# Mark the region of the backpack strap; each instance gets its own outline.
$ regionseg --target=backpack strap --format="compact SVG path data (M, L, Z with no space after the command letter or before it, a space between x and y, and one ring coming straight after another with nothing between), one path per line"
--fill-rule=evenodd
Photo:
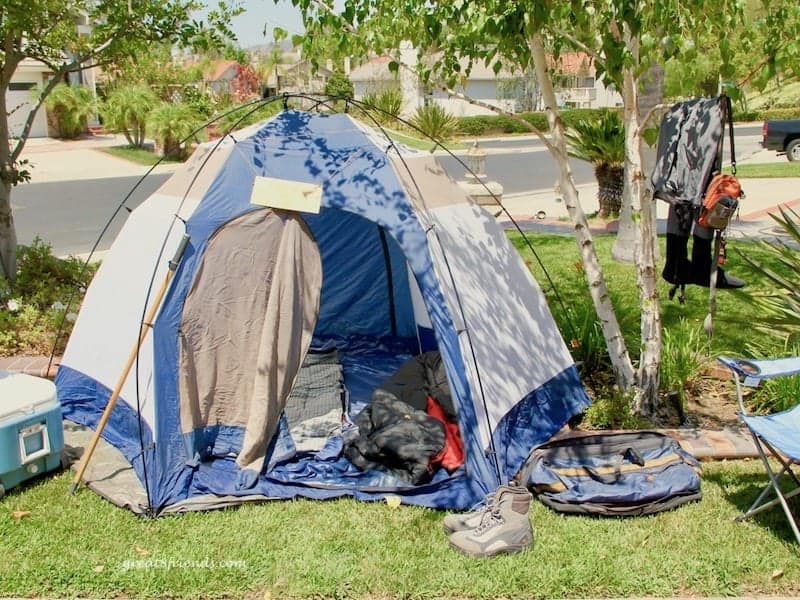
M729 135L730 151L731 169L733 175L736 175L736 163L734 137L734 128L732 114L733 113L732 106L732 102L729 96L723 94L722 97L724 104L724 110L727 116Z

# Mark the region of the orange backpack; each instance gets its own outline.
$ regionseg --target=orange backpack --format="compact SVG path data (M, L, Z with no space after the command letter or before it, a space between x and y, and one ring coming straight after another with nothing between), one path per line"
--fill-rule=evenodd
M712 179L707 188L703 201L700 214L697 219L699 225L715 229L725 229L739 206L739 198L743 196L741 185L735 176L721 173L717 173Z

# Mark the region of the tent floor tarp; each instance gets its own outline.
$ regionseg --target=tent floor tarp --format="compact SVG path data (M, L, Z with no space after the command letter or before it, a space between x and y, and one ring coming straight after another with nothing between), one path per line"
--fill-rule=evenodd
M121 452L105 440L101 438L84 474L84 484L99 495L117 506L128 509L136 514L147 515L147 494L130 463L124 457ZM238 505L245 502L273 500L278 499L260 495L244 496L221 496L212 495L194 497L164 508L159 514L179 513L224 508ZM65 455L75 467L93 434L92 429L64 420Z

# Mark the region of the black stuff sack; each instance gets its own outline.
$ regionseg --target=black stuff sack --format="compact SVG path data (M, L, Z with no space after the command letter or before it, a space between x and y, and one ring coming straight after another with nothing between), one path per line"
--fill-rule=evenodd
M671 509L688 502L701 499L700 463L672 437L656 432L641 431L629 433L608 433L558 439L541 445L532 452L522 471L523 480L544 504L559 512L607 516L640 516Z

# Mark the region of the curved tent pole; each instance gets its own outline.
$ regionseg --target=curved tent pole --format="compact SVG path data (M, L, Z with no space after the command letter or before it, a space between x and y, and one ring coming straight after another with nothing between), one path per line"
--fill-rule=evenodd
M257 110L273 102L283 100L284 109L288 109L288 102L290 98L306 99L315 102L313 108L317 108L321 105L330 106L331 102L341 100L345 102L345 113L351 104L364 112L389 141L389 147L394 148L405 165L396 143L370 112L376 111L394 119L434 142L434 149L440 147L451 157L457 161L467 172L472 173L468 165L451 151L445 147L442 141L429 136L418 127L408 121L379 108L345 96L316 96L300 93L284 93L283 95L260 99L238 106L212 118L191 132L181 143L191 140L204 128L224 117L252 106L252 110L248 111L226 131L217 143L216 148L228 136L236 142L231 133L240 123ZM119 395L121 387L138 355L139 350L146 336L147 329L152 326L152 321L165 294L180 258L170 261L170 269L156 296L156 300L148 313L143 315L140 324L140 337L130 356L117 390L109 401L93 438L90 451L84 452L80 469L70 488L71 494L77 488L96 445ZM533 254L541 268L563 310L574 337L574 327L564 303L553 281L528 237L498 197L494 195L484 182L484 186L510 220ZM164 160L163 156L137 181L115 210L101 231L87 258L80 276L82 280L89 263L102 238L107 232L113 220L145 179ZM137 412L139 420L141 451L145 451L141 425L141 406L137 375L136 379L137 395ZM175 216L175 220L181 220L177 213L188 195L189 191L207 162L208 158L201 165L188 187ZM149 298L155 278L157 268L153 271L147 296ZM179 249L181 256L185 249L188 237L184 236ZM498 476L500 475L496 454L493 449L493 457ZM460 298L456 289L462 319L466 324ZM145 471L145 485L147 489L148 503L150 503L150 494ZM169 236L168 232L158 256L163 256L164 246ZM477 371L478 381L483 395L480 373ZM57 335L56 340L63 334L63 324ZM55 343L50 361L51 365L55 354ZM454 285L452 272L450 272L451 281ZM444 257L449 272L450 266ZM465 329L469 338L469 328ZM486 401L484 396L483 401L485 406ZM494 443L490 436L492 447ZM69 300L70 305L74 297ZM475 358L473 351L473 363ZM138 361L136 368L138 373Z
M260 99L247 104L241 105L217 117L201 127L205 127L212 122L227 115L252 106L251 110L246 111L225 133L214 145L212 149L200 164L196 172L188 184L174 215L173 220L165 235L149 282L140 323L140 331L153 321L146 313L146 308L152 292L159 263L164 255L166 244L176 220L186 223L179 215L183 205L199 176L215 151L228 136L236 143L231 133L243 120L264 106L278 100L277 96L269 99ZM141 395L139 387L139 364L136 360L135 367L136 398L137 420L141 454L145 452L144 434L141 415ZM148 510L152 510L152 502L149 481L147 474L146 460L143 460L143 469L144 483L148 504ZM198 128L179 143L183 144L192 139L201 128ZM138 355L145 336L141 336L136 348L136 357Z
M485 190L500 207L502 211L515 228L516 232L520 234L526 246L532 253L549 284L548 290L552 290L556 300L561 308L573 339L577 339L577 332L565 303L559 292L557 287L526 233L504 205L501 199L488 187L487 183L479 178L475 177L476 181L480 181ZM442 149L449 157L453 159L471 175L476 176L468 164L446 147L442 141L427 134L418 127L409 121L380 108L351 98L346 101L357 107L368 116L389 141L391 146L397 150L397 146L380 123L379 124L369 112L378 112L397 121L410 128L434 143L431 153L438 147Z
M189 235L184 235L175 254L169 264L168 272L157 293L150 309L146 309L152 289L157 268L153 272L145 301L145 311L140 322L140 335L127 360L89 444L82 456L75 476L68 491L73 495L78 487L121 392L122 387L138 355L149 330L152 326L155 317L189 241ZM111 224L125 204L146 178L164 160L163 156L138 180L116 208L101 231L84 264L81 279L87 268L92 256ZM182 140L182 144L194 138L198 132L220 118L249 106L256 105L252 110L244 114L231 128L235 128L239 123L261 107L274 101L274 99L262 99L237 107L218 116L197 128ZM136 361L136 382L137 412L141 453L145 451L141 417L141 403L139 390L138 363ZM177 215L208 158L207 157L189 184L176 213L175 219L180 219ZM146 470L146 461L143 460L146 494L151 505L149 486ZM163 256L164 248L169 235L168 231L156 262ZM230 129L214 146L215 150L230 132ZM63 332L63 320L62 326L56 337L56 341ZM51 355L51 364L55 354L55 343ZM68 305L74 300L74 294Z

